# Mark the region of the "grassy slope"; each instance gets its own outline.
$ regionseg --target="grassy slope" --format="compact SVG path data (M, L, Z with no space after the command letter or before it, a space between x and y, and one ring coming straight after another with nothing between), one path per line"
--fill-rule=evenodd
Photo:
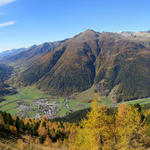
M31 87L29 86L22 89L19 89L18 91L20 94L21 95L27 99L35 99L46 98L47 96L45 93L39 90L33 86Z
M6 100L0 103L0 110L9 112L10 113L16 115L18 114L19 110L17 110L18 104L18 102L25 101L29 104L32 104L33 101L37 99L46 98L47 96L44 92L40 91L34 87L24 87L26 88L22 88L17 91L20 93L13 95L8 95L4 97Z
M94 92L95 88L93 85L92 87L87 90L84 91L79 93L74 94L70 97L77 99L75 100L82 102L86 102L93 99L94 98L94 94L95 90Z

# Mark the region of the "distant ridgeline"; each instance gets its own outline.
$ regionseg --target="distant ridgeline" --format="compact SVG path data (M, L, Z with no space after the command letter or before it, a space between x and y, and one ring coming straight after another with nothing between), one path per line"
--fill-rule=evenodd
M54 95L62 95L67 96L77 92L81 92L90 88L94 86L96 91L100 93L103 96L108 96L112 99L117 102L124 100L130 100L140 98L149 97L150 95L150 32L130 32L110 33L106 32L100 33L92 30L88 30L84 32L77 35L72 38L62 41L46 43L39 45L40 46L35 45L15 55L10 55L1 60L6 63L11 63L22 68L17 79L17 84L21 86L33 85L34 84L40 89L47 91Z

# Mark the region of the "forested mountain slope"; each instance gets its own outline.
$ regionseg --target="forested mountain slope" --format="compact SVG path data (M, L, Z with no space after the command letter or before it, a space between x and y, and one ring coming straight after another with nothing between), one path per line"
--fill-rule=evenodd
M5 82L10 76L13 70L13 68L11 67L9 67L3 64L0 64L0 96L2 96L6 94L16 93L15 92L15 90L10 88L9 87Z
M71 95L72 93L84 91L94 85L96 90L102 94L100 95L110 96L113 100L118 101L127 100L150 96L150 32L131 32L111 33L105 32L101 33L91 30L87 30L67 40L61 41L63 42L46 43L39 46L35 46L30 52L30 47L26 52L22 52L8 59L11 63L13 61L18 62L23 60L26 62L33 62L28 64L26 69L19 75L17 82L21 85L25 86L35 84L39 88L47 91L55 95Z

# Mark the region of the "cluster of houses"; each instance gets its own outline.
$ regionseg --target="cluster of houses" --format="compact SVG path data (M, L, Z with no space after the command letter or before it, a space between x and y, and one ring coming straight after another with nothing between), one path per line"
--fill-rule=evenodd
M35 111L36 113L35 117L34 115L33 117L39 119L43 117L41 116L46 116L48 120L49 119L52 119L56 117L57 115L58 110L59 112L59 104L57 102L53 102L49 103L47 99L40 99L35 101L31 104L27 104L26 101L24 104L23 102L20 104L18 110L19 108L19 114L17 115L24 117L32 117L30 116L26 115L31 111ZM35 108L36 106L36 110Z

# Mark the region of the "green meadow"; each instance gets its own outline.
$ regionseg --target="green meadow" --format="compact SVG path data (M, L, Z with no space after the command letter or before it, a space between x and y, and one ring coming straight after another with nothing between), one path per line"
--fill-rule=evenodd
M62 117L71 112L72 111L76 111L91 107L91 101L93 98L93 96L88 97L90 96L88 95L94 94L93 88L84 92L80 93L75 97L77 98L70 98L68 102L69 106L69 109L66 108L65 102L64 98L57 97L51 96L47 94L42 91L38 90L36 87L32 86L30 87L26 87L18 89L18 93L14 95L8 95L4 97L5 99L5 101L1 102L0 105L0 110L8 112L14 115L17 115L19 112L19 104L22 102L24 102L29 105L32 109L27 114L28 117L34 117L39 111L37 107L31 104L36 100L43 99L43 98L47 98L50 103L53 102L57 102L59 105L59 109L58 114L57 112L58 117ZM133 104L133 105L138 103L143 106L150 105L150 98L142 98L144 99L139 99L126 102L128 104ZM117 107L119 105L114 103L108 98L103 98L101 99L103 100L99 101L99 105L104 104L107 106L113 107Z

